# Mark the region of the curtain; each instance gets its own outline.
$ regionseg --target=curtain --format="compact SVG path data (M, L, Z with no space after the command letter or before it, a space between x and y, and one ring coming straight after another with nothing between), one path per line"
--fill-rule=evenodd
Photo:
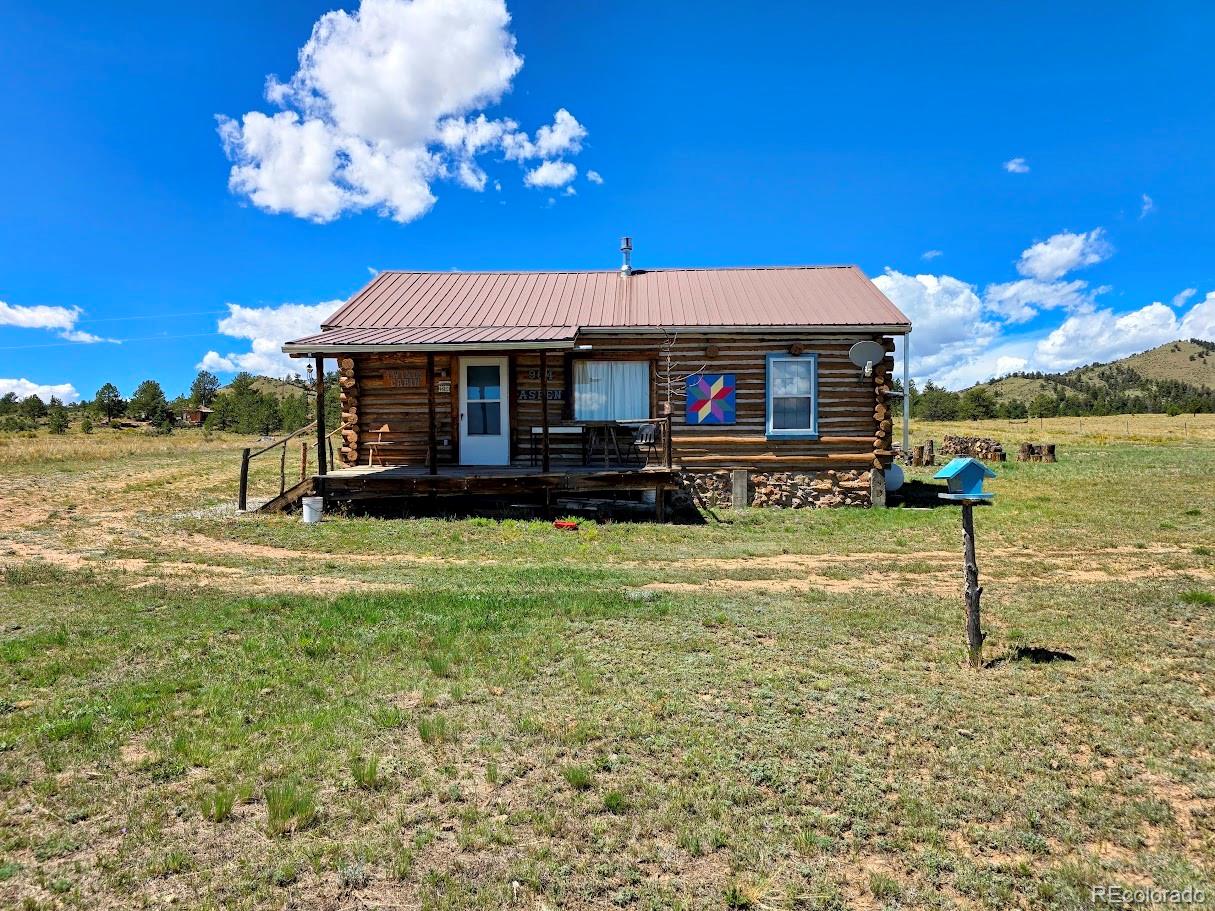
M623 420L644 419L650 417L649 363L640 361L615 361L575 360L575 418L579 420Z

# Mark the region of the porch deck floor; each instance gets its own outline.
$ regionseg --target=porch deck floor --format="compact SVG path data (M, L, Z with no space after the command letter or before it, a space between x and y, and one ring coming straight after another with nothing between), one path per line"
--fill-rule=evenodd
M439 466L436 474L432 475L426 466L397 466L354 466L330 470L324 477L330 481L355 480L409 480L432 477L458 479L509 479L533 477L558 478L571 475L584 476L607 474L617 476L624 474L668 474L673 470L663 466L619 466L581 465L552 467L547 473L538 467L513 465L507 466Z

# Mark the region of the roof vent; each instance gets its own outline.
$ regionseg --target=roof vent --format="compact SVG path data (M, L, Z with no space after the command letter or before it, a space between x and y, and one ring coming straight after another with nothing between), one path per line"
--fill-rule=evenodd
M621 244L620 248L623 259L620 270L622 275L628 275L632 273L631 262L632 244L631 237L625 236L621 238Z

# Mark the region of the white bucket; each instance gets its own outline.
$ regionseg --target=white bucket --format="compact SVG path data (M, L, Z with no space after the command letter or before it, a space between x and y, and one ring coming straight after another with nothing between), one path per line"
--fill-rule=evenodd
M321 521L323 512L324 498L319 496L310 496L302 498L302 518L304 523L309 524L315 524Z

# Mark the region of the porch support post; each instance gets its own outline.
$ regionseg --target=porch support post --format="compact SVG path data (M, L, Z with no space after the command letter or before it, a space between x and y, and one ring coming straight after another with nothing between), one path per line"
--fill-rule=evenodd
M436 419L436 408L434 382L435 378L435 357L433 352L428 352L426 356L426 376L428 415L428 466L430 475L437 475L438 471L437 458Z
M327 474L327 466L325 412L325 392L324 355L315 355L315 362L316 426L317 440L317 472L320 477Z
M542 473L550 473L551 466L549 428L549 412L547 369L547 351L541 348L540 355L540 380L541 388L540 392L542 419Z

